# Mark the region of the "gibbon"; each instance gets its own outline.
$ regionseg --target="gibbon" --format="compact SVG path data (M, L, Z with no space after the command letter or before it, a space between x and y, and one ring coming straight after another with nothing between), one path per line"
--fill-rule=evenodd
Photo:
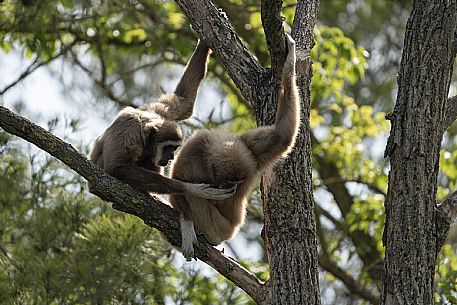
M175 151L181 144L183 136L178 122L189 118L192 114L198 87L206 72L210 49L200 40L195 50L187 65L174 93L162 95L157 102L146 105L138 109L127 107L120 111L114 120L101 136L96 139L90 154L90 160L102 168L107 173L129 184L135 188L148 192L162 194L176 194L189 195L216 200L224 199L232 195L235 190L234 186L224 189L213 187L209 184L199 183L195 184L176 180L161 175L161 168L174 158ZM89 190L93 193L93 189L89 184Z
M180 212L180 223L182 238L182 245L181 249L185 257L189 260L194 256L193 244L197 241L194 226L203 233L211 244L216 245L234 236L244 220L247 197L252 189L255 181L267 167L272 165L291 150L294 145L299 125L300 117L299 99L295 76L295 41L287 34L288 55L283 68L281 89L278 99L277 111L274 125L256 128L239 135L213 130L199 130L189 138L183 146L172 166L171 177L182 181L220 185L225 183L238 184L234 195L224 200L220 201L199 198L189 194L182 195L174 194L170 196L171 205Z

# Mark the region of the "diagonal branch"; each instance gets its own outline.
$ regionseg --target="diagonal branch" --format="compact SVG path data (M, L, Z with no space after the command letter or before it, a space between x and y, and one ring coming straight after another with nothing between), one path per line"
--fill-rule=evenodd
M265 97L265 88L270 88L267 86L256 86L252 84L264 83L269 80L270 73L259 65L254 57L242 42L226 18L224 13L220 12L213 4L210 0L203 0L199 1L191 0L174 0L180 7L182 11L190 21L194 30L198 33L200 38L210 47L246 99L256 104L261 102L261 97Z
M0 127L9 133L16 135L36 145L64 163L83 177L94 187L94 191L113 203L113 208L136 216L142 219L146 224L163 232L172 245L177 246L181 245L181 238L177 213L160 199L150 196L146 193L138 191L126 184L106 174L98 167L93 164L72 146L39 126L16 114L0 105ZM224 255L205 241L204 237L200 234L198 239L199 243L196 247L196 256L216 270L243 290L255 300L258 304L262 304L265 298L264 287L261 281L253 274L232 259Z
M318 171L323 183L334 198L342 215L345 219L352 209L354 201L345 184L346 181L341 177L339 169L332 161L317 154L314 156L318 166ZM347 233L355 247L358 255L363 262L367 272L374 281L380 281L382 272L382 255L377 249L377 242L370 234L359 229L354 230L349 230ZM313 145L320 144L311 131L311 138Z
M320 218L316 216L317 235L319 239L321 246L321 252L318 259L319 266L340 280L351 293L357 295L375 305L379 304L379 296L378 296L367 288L360 284L353 276L343 269L336 264L330 257L328 249L328 245L327 241L323 232L323 228L321 225ZM320 208L315 208L318 215L324 210ZM324 215L327 217L329 215Z
M448 196L442 203L438 204L436 208L440 213L440 215L444 218L450 223L456 222L457 220L457 191L455 191L455 192Z
M437 247L438 252L444 244L448 235L451 224L457 221L457 191L456 191L450 195L441 203L436 205L436 209L437 213L435 220L436 229Z
M84 71L87 75L104 93L110 99L118 104L123 107L136 107L134 104L115 95L111 87L111 85L106 83L106 76L103 76L105 72L102 71L102 78L100 81L94 74L94 73L81 62L76 54L70 48L70 53L71 53L74 64ZM102 66L102 70L104 68L104 64L102 60Z
M324 255L319 255L319 265L325 270L330 273L343 282L348 290L353 294L355 294L368 301L372 304L376 305L380 303L379 296L375 294L365 287L362 286L353 276L349 274L330 259Z

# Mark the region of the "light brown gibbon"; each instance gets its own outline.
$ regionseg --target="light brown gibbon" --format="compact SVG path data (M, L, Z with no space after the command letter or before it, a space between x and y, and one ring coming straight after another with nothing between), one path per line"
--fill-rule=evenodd
M203 42L199 41L195 50L187 65L174 93L162 95L157 102L146 105L138 109L127 107L120 111L118 115L101 136L96 139L90 154L90 160L102 168L109 174L129 184L135 188L148 192L162 194L178 194L216 200L228 198L234 193L235 187L223 189L203 183L192 183L171 179L162 175L161 168L174 158L175 151L181 144L183 136L178 123L188 118L192 115L198 87L206 73L210 50ZM93 188L89 184L89 191L94 192Z
M239 135L213 130L199 130L189 138L183 146L172 166L171 178L189 182L221 185L225 183L239 183L234 194L226 199L218 201L199 198L190 194L181 195L175 194L170 196L171 205L180 212L180 222L182 238L182 245L181 249L185 257L189 260L194 256L193 244L197 241L194 226L203 233L211 244L216 245L234 236L244 220L247 197L251 191L254 183L264 170L286 155L294 146L300 119L299 99L295 75L295 41L287 34L288 54L283 69L281 86L274 125L256 128Z

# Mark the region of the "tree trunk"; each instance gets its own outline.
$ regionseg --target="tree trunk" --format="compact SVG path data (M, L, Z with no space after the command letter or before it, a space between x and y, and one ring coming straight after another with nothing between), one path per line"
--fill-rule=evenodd
M268 304L320 304L320 294L317 264L318 260L312 184L311 144L309 118L310 104L310 83L312 75L312 64L309 55L314 44L313 35L313 30L318 7L318 1L299 1L292 30L292 36L296 42L297 52L297 85L300 91L301 105L301 124L295 147L287 159L282 162L272 170L266 172L262 180L264 216L264 239L270 267L270 280L267 284L269 288ZM274 118L275 110L274 102L257 108L265 111L255 111L258 123L264 125ZM273 57L272 46L269 52ZM266 23L264 19L264 28Z
M442 245L442 241L437 234L437 216L435 204L440 145L442 138L447 96L449 88L454 58L453 45L456 17L456 1L439 0L431 1L414 1L413 10L407 24L404 48L398 80L399 89L395 108L391 117L392 127L385 154L390 158L391 168L389 176L389 188L385 204L386 212L386 223L383 240L386 249L381 304L391 305L408 304L414 305L433 304L433 284L437 255Z

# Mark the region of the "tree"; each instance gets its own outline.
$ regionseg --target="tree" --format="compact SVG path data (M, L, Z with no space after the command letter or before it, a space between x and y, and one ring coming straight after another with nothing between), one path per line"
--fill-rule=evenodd
M386 250L381 304L433 304L434 276L438 254L449 231L449 223L455 220L457 209L457 193L450 195L446 201L436 207L437 180L439 166L440 146L444 132L455 119L457 114L457 107L455 99L447 99L456 52L455 45L457 3L453 1L415 1L412 12L407 25L405 43L398 80L399 88L394 112L389 116L392 126L385 153L390 158L391 168L389 176L389 187L385 203L386 219L383 240Z

